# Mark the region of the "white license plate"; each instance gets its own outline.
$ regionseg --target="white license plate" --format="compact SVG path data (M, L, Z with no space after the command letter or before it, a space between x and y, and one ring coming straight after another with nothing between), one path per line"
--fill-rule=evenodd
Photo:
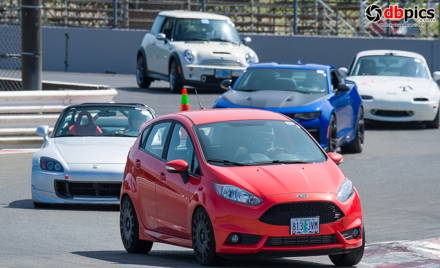
M214 73L215 77L215 78L220 79L224 79L231 78L232 76L232 71L230 70L219 69L215 69Z
M306 218L291 218L290 223L290 234L293 235L317 234L320 232L320 228L319 217L308 217Z

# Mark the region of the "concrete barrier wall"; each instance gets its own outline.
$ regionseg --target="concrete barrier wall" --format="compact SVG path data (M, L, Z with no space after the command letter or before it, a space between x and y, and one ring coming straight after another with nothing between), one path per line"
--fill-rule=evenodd
M68 71L79 72L95 72L100 73L107 72L133 74L135 70L135 54L146 31L79 28L45 27L43 31L44 51L44 70L63 71L65 67L65 34L69 34L68 57ZM259 55L260 61L295 62L299 59L304 63L308 62L333 64L339 67L349 66L356 52L367 49L398 49L418 52L425 56L430 65L431 71L440 70L440 40L392 39L347 38L325 37L283 36L257 35L250 35L253 39L251 45Z

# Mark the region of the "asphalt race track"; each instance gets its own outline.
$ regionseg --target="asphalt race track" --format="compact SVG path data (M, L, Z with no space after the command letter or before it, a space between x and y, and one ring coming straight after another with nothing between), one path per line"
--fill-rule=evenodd
M360 267L440 267L440 182L440 130L425 130L421 124L375 124L368 127L364 152L357 155L346 155L342 168L345 173L355 184L361 194L367 233L367 252ZM114 207L61 207L34 209L30 197L31 153L0 150L0 267L187 267L198 267L190 250L156 243L150 255L130 255L125 253L119 235L119 214ZM168 93L165 83L154 83L153 88L146 90L136 88L134 75L108 75L45 73L44 79L75 82L108 84L118 88L117 102L142 102L154 108L159 115L177 111L179 107L180 95ZM327 257L255 260L229 260L225 267L332 267ZM199 98L204 107L210 107L220 92L199 92ZM197 97L191 91L190 102L192 108L199 108ZM405 242L383 243L388 241L403 241ZM392 266L398 262L401 266Z

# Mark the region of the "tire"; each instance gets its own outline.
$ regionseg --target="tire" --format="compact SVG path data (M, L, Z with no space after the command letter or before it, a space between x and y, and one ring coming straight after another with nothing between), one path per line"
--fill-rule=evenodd
M49 206L49 204L38 202L33 201L33 204L34 208L48 208Z
M134 207L130 199L126 195L121 203L120 216L120 231L121 237L124 247L128 253L146 253L150 252L153 244L153 242L149 241L139 240L139 228L138 221Z
M342 146L342 152L345 153L361 153L363 149L363 145L365 136L365 124L363 108L361 107L359 110L356 129L356 135L353 141L346 145Z
M203 208L198 208L194 214L192 222L192 236L193 248L196 260L200 264L206 266L210 266L218 264L220 259L216 254L216 245L214 233L212 225L208 215Z
M439 113L440 115L440 108L438 108L437 114L434 120L432 121L427 121L426 123L426 127L429 128L434 129L438 129L440 124Z
M141 88L149 88L151 84L152 81L153 80L147 77L146 63L145 59L143 55L139 55L137 56L136 73L136 77L137 85Z
M181 74L179 71L179 66L175 59L171 63L170 67L169 76L169 84L170 90L172 93L176 93L180 92L183 86Z
M337 132L336 119L334 115L332 115L329 122L328 137L328 141L327 152L336 152L338 148L337 145Z
M362 237L363 241L362 242L362 246L348 253L335 255L329 255L329 257L332 262L335 266L353 266L359 263L362 259L365 247L365 230L363 227Z

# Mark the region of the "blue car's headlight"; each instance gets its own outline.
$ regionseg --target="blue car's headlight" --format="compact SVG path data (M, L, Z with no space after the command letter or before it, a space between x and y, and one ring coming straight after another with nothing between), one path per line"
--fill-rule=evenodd
M344 202L350 198L353 194L354 192L354 188L352 183L351 180L347 179L345 179L345 180L340 187L336 196L339 201Z
M310 120L315 119L320 117L321 113L321 112L317 111L319 112L313 112L297 113L293 115L294 120L295 119L306 120Z
M258 197L253 194L246 191L238 187L231 185L223 184L219 184L213 183L215 189L217 193L218 194L224 198L233 201L244 204L253 206L257 206L261 204L262 200Z
M40 160L40 168L44 170L55 172L63 172L64 170L64 169L60 162L54 159L47 157L41 157Z

